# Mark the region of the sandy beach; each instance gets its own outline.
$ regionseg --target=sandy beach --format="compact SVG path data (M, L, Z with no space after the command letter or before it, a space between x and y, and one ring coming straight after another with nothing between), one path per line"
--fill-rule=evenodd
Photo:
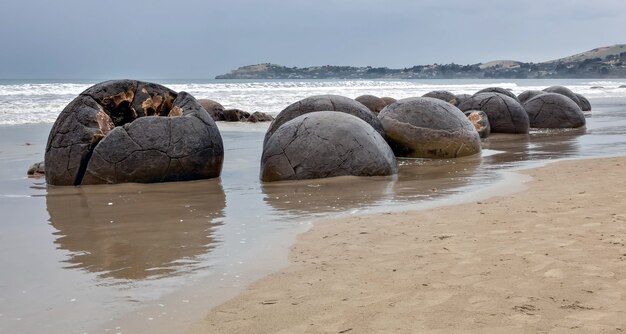
M388 212L323 221L299 237L290 253L290 266L253 284L237 297L209 312L205 320L196 324L188 333L360 333L383 332L406 333L564 333L619 332L626 330L626 212L623 205L626 192L626 157L556 162L540 168L520 171L532 178L524 184L524 191L463 204L409 212Z

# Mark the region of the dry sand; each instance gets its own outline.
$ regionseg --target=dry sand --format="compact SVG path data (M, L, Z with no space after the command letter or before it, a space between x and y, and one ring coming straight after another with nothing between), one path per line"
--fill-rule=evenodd
M189 333L377 333L577 333L626 331L626 158L601 159L561 162L522 172L533 177L526 190L513 194L464 204L410 212L386 213L324 221L300 236L292 249L290 266L255 283L234 299L210 311L205 320L195 326Z

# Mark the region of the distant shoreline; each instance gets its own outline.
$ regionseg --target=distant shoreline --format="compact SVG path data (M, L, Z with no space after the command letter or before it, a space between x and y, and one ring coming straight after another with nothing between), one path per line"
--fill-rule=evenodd
M367 66L362 67L329 65L304 67L289 67L277 64L267 63L243 66L224 74L216 76L216 80L239 79L386 79L575 79L598 78L607 79L626 78L626 43L612 46L598 48L555 60L537 63L508 60L499 60L482 63L463 65L453 63L443 64L418 65L399 69Z

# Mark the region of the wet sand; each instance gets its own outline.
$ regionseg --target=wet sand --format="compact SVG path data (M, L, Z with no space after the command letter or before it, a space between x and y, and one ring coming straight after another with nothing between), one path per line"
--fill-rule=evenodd
M507 195L475 200L468 203L407 212L385 212L363 216L344 217L321 222L300 236L290 251L290 266L253 284L237 297L210 311L206 319L191 328L190 333L366 333L371 332L420 333L514 333L539 332L562 333L619 332L626 330L626 214L624 208L626 193L626 157L562 161L539 168L520 172L531 177L524 182L525 190Z

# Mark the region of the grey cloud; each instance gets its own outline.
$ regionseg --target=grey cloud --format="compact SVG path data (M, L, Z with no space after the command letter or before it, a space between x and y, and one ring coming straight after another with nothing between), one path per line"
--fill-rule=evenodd
M318 0L266 1L250 0L212 1L191 0L181 1L145 0L123 1L22 0L3 3L0 9L0 41L3 46L0 56L0 77L101 78L131 77L136 78L208 78L236 67L254 63L270 62L293 66L323 65L327 64L401 67L433 63L474 63L496 59L514 59L526 61L540 61L556 58L600 46L626 42L622 37L626 26L626 2L619 0L549 0L517 1L495 0L472 1L458 0L386 0L342 1Z

